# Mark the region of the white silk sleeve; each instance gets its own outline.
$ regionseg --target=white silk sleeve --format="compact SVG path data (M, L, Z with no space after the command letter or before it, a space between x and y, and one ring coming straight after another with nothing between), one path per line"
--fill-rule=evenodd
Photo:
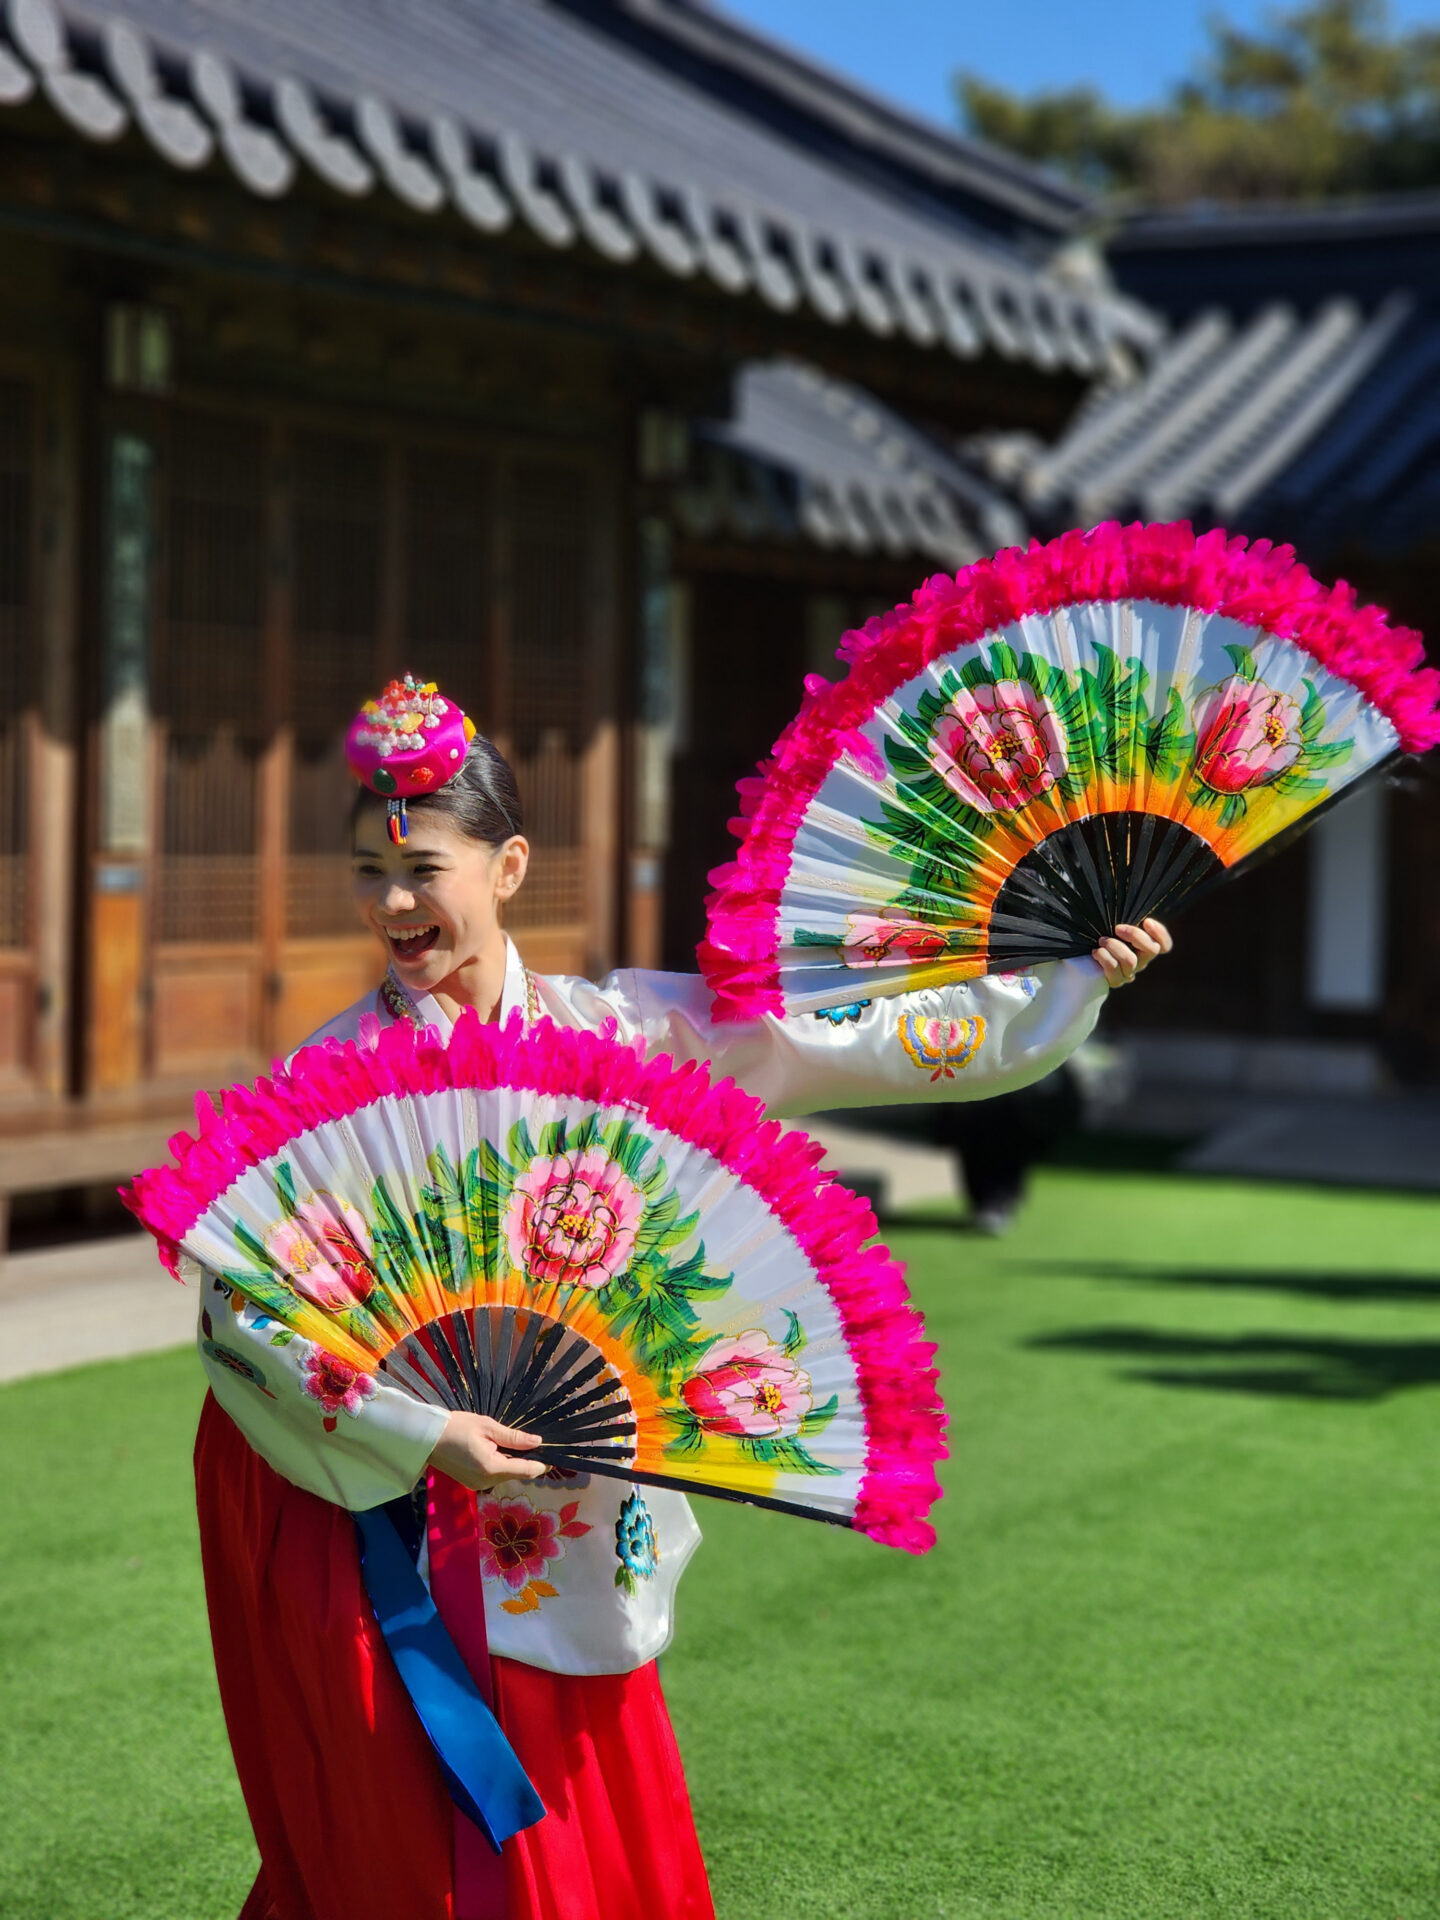
M312 1342L294 1333L188 1260L182 1271L200 1287L198 1350L215 1397L259 1454L278 1472L297 1486L350 1510L365 1510L407 1493L420 1476L448 1418L445 1409L425 1404L378 1376L345 1377Z
M780 1118L850 1106L987 1098L1032 1084L1059 1066L1092 1031L1107 989L1098 965L1087 958L1050 963L1021 974L987 976L964 984L857 1002L847 1008L721 1024L711 1018L711 991L700 976L621 970L597 985L576 979L547 978L537 982L544 1010L561 1023L601 1030L613 1020L623 1041L643 1037L652 1052L711 1062L717 1077L730 1076Z

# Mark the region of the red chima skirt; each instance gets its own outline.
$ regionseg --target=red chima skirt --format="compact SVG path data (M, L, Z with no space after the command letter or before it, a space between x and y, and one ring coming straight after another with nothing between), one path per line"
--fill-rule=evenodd
M456 1902L456 1817L439 1766L382 1637L363 1583L354 1524L348 1512L294 1486L267 1466L212 1397L206 1399L195 1456L202 1555L219 1686L234 1758L263 1865L240 1920L464 1920ZM653 1663L626 1675L571 1678L496 1657L491 1662L496 1716L548 1810L543 1820L506 1842L496 1880L505 1920L715 1920L676 1742Z

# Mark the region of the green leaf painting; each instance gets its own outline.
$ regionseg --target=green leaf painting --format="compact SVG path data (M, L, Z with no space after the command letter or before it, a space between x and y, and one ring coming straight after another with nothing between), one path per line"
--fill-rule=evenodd
M1073 818L1100 781L1140 789L1181 784L1190 818L1209 816L1218 830L1237 827L1262 795L1308 799L1326 789L1329 770L1344 764L1354 752L1353 740L1322 741L1329 716L1325 699L1313 679L1304 680L1298 731L1303 750L1291 767L1238 793L1213 790L1192 773L1199 742L1195 715L1214 685L1156 688L1143 659L1094 644L1086 664L1068 668L1002 640L978 646L962 665L938 668L909 705L889 712L892 729L882 740L889 780L875 791L871 812L862 821L868 839L903 863L907 878L883 910L945 931L950 953L969 953L983 937L982 922L966 910L996 831L1023 826L1028 806L1041 810L1048 829L1056 809ZM946 782L937 764L936 729L955 709L956 694L975 695L1002 682L1019 682L1047 705L1063 744L1064 770L1028 801L987 811L969 803ZM1225 646L1235 680L1266 694L1253 648L1235 642ZM799 933L795 944L837 947L836 934ZM976 751L988 750L976 735Z

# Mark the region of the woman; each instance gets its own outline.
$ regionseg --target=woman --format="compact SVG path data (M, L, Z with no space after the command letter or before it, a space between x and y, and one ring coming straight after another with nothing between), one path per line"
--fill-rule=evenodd
M534 1440L483 1417L424 1405L383 1381L362 1401L326 1370L323 1356L209 1279L202 1293L201 1353L211 1384L195 1450L203 1557L222 1700L263 1866L241 1920L712 1920L713 1908L654 1661L669 1641L675 1585L701 1536L680 1494L550 1471L524 1457ZM351 735L352 763L366 782L353 814L357 905L389 960L383 985L315 1034L314 1041L364 1039L370 1021L407 1020L448 1033L459 1013L604 1028L680 1059L709 1059L780 1116L875 1101L981 1097L1027 1084L1053 1069L1090 1031L1107 986L1124 984L1170 943L1159 923L1121 928L1089 959L813 1016L714 1026L700 978L626 971L601 982L531 976L502 928L501 913L523 882L530 857L510 767L433 689L403 682L367 706ZM402 1532L426 1478L481 1491L475 1517L495 1712L548 1811L506 1844L499 1866L451 1803L440 1771L383 1645L361 1581L352 1513L392 1503ZM945 1067L906 1049L901 1022L906 1011L930 1017ZM421 1559L441 1611L440 1568Z

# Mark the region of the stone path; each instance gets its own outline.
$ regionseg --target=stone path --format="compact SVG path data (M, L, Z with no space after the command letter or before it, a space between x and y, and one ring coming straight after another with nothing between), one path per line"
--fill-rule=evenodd
M92 1362L175 1346L193 1339L196 1310L194 1292L175 1283L160 1267L149 1239L137 1233L10 1254L0 1269L0 1382Z

